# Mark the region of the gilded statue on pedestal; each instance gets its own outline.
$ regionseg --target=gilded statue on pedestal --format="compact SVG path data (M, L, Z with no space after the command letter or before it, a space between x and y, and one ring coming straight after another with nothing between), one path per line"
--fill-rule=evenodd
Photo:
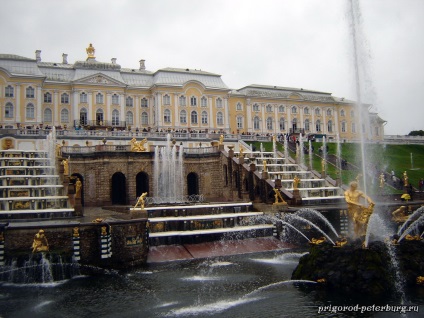
M224 141L224 135L221 134L219 140L219 145L222 145Z
M298 189L298 186L301 180L297 175L296 175L293 180L293 189Z
M137 142L136 138L132 138L131 141L131 151L134 152L141 152L146 151L146 148L143 146L147 143L147 139L146 138L142 140L139 142Z
M68 161L69 160L65 159L64 160L63 159L61 163L64 167L64 175L69 175L69 166Z
M136 203L134 207L135 209L139 204L141 207L141 209L144 209L145 205L145 197L147 196L148 192L144 192L139 198Z
M366 234L366 231L369 219L374 209L375 203L367 196L363 192L358 190L358 184L355 180L350 183L350 188L344 193L345 199L348 205L348 210L349 218L353 221L354 225L354 232L356 237L360 237ZM368 208L359 202L361 198L365 199L369 203Z
M81 197L82 182L81 181L78 177L77 180L75 184L76 188L75 197L79 198L80 197Z
M32 245L32 253L42 252L46 252L49 251L49 247L47 239L44 233L44 230L40 229L38 233L36 235L35 233L34 239Z
M86 48L87 57L90 58L95 58L94 53L95 53L95 49L92 44L93 43L90 43L88 48Z

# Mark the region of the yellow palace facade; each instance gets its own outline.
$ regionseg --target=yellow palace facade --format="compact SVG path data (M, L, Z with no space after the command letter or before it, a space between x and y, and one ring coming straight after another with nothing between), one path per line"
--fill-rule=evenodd
M9 54L0 54L0 125L4 128L42 128L49 126L71 129L133 129L155 131L213 132L246 135L267 135L296 133L321 135L348 140L359 140L361 131L366 133L366 139L378 141L384 138L384 121L375 113L369 112L369 105L364 105L361 115L354 102L335 97L330 93L302 89L260 85L251 85L238 89L229 89L220 75L199 70L170 68L160 69L154 72L146 70L145 61L141 59L139 69L122 68L113 57L110 62L101 62L96 60L94 48L91 44L86 50L87 60L68 63L66 54L62 54L62 62L42 62L40 50L35 51L35 59ZM367 120L360 121L361 116Z

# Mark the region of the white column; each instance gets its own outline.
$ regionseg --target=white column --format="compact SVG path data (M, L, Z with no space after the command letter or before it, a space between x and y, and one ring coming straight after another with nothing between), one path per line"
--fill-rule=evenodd
M178 103L178 95L177 93L173 93L174 97L173 100L175 101L170 100L171 104L171 109L173 109L174 123L174 128L177 129L180 127L179 114ZM172 104L174 104L174 107L172 107Z
M73 112L73 118L71 118L71 122L79 121L79 117L78 102L78 93L75 89L73 92L72 108ZM78 125L78 124L79 123L75 124Z
M87 120L95 120L96 118L95 114L93 114L93 96L92 92L90 92L87 94L88 102L88 116ZM104 122L104 119L103 120Z
M253 133L252 124L252 118L251 107L250 99L247 99L246 102L246 107L245 112L246 110L247 126L247 132L249 132Z
M111 104L111 94L112 93L108 92L106 94L106 109L105 120L108 121L112 122Z
M140 128L141 126L140 115L140 111L141 101L140 96L134 96L134 102L133 106L135 110L134 113L134 124L137 129L137 127Z
M53 104L53 125L54 126L59 124L59 108L60 100L59 96L60 96L59 92L56 90L54 91Z
M20 84L16 84L16 98L15 113L15 117L16 123L19 123L24 124L22 123L21 122L21 112L23 109L25 114L25 104L22 108L21 101L21 86ZM24 113L24 117L25 119L25 115Z
M286 129L287 133L290 133L290 129L292 128L292 125L291 110L292 112L291 107L293 106L289 105L286 107L287 113L287 125Z
M312 133L316 133L316 129L315 116L315 108L311 108L312 115L311 119L312 117L312 121L311 125L312 123L311 131Z
M126 121L126 117L125 100L125 95L117 95L119 96L120 110L121 115L120 118L121 121ZM128 123L125 124L126 128L128 127Z
M302 128L304 129L305 128L304 123L304 119L303 114L304 106L299 106L300 118L299 128L301 129ZM305 134L304 132L303 136Z
M334 118L334 131L336 134L340 134L340 125L338 116L338 112L336 107L333 108Z
M158 124L158 128L159 130L161 129L163 124L162 120L162 94L158 93L156 93L156 119Z
M260 112L261 110L261 132L264 133L265 131L266 122L265 111L265 107L264 103L261 103L259 104L261 109Z
M225 113L224 120L224 124L226 128L226 130L232 133L231 129L230 128L229 108L228 105L228 99L227 97L223 99L224 101L224 115Z
M322 132L322 133L326 134L324 133L328 133L327 129L326 116L326 108L322 108L323 123ZM327 140L328 142L328 138L327 136Z
M213 130L219 131L217 124L216 119L216 114L217 112L215 108L215 112L213 106L212 97L210 96L208 97L207 98L207 102L209 107L210 113L210 122L212 127L217 128Z

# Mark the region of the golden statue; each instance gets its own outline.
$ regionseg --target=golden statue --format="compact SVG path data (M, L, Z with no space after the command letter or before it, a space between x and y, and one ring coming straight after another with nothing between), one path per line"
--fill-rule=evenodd
M38 233L36 235L35 233L34 239L32 245L32 253L42 252L46 252L49 251L49 246L47 240L46 236L45 238L44 230L40 229Z
M318 283L325 284L326 283L326 279L324 278L320 278L319 280L318 278L316 282Z
M274 198L275 196L275 200L274 204L282 203L287 204L281 195L280 191L276 188L273 188L273 189L275 193ZM280 199L281 201L281 202L279 201Z
M348 205L348 213L350 218L354 224L354 232L356 237L361 237L359 236L365 235L369 219L374 209L375 203L367 196L363 192L358 190L358 184L355 180L350 183L350 188L344 193L345 199ZM367 208L359 202L361 197L368 201L369 206Z
M424 285L424 276L418 276L416 279L416 283L419 285Z
M340 237L340 239L336 241L334 246L332 247L336 247L338 248L342 247L348 243L346 242L348 242L346 237Z
M326 240L326 238L324 237L322 237L317 239L313 238L312 238L310 242L309 243L309 244L318 245L319 245L325 242Z
M139 142L137 142L136 138L132 138L131 141L131 151L134 152L141 152L146 151L146 148L144 146L147 142L147 138L144 139Z
M405 239L409 241L413 241L415 240L420 241L422 239L420 235L419 234L415 235L413 235L407 234L405 237Z
M134 207L134 210L140 203L141 209L144 209L145 205L145 197L147 196L148 192L144 192L139 198L136 203Z
M78 197L82 197L81 196L82 183L79 178L77 178L77 180L75 184L76 188L76 192L74 193L76 193L75 197L80 198Z
M90 43L88 48L86 48L86 52L88 56L86 57L91 58L95 58L94 53L95 53L95 49L92 44L93 43Z
M263 160L263 172L267 172L267 164L266 160Z
M3 139L2 145L2 149L5 150L14 149L14 140L10 138L7 138Z
M61 147L63 147L59 144L56 144L55 150L56 154L56 157L60 157L61 155Z
M106 236L107 234L107 230L106 226L102 226L101 229L101 236Z
M68 161L69 160L66 159L62 160L61 165L65 166L64 167L64 175L69 175L69 166Z
M403 223L409 218L409 215L407 213L406 206L401 206L393 212L392 213L392 219L394 222Z
M224 141L224 135L221 134L219 140L219 145L222 145Z
M296 175L293 180L293 189L298 189L298 186L301 180L297 175Z
M380 188L384 188L385 182L385 178L384 173L381 173L379 178L380 180Z
M408 186L409 182L409 179L406 171L404 171L403 175L404 185L405 187Z
M73 230L73 237L78 238L80 236L79 233L79 228L78 227L74 227Z
M244 157L244 151L243 147L240 146L239 157Z

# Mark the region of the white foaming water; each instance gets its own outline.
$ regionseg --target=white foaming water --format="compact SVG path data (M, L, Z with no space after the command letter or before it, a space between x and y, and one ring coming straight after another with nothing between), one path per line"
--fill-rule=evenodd
M317 230L330 242L334 245L335 245L334 241L320 228L312 222L311 221L297 215L291 215L290 219L292 218L298 220L307 224L311 226Z
M276 265L285 264L291 264L298 263L300 257L304 255L308 254L308 252L304 253L286 253L272 258L252 259L252 261L261 263L272 264L278 264Z
M319 211L309 208L303 208L296 212L296 214L301 215L305 214L309 215L313 217L316 217L324 222L331 230L336 236L337 237L339 236L333 225L328 221L328 219L323 216Z
M51 300L46 300L48 301L43 301L35 306L34 307L33 309L36 311L38 311L44 307L54 302Z
M223 262L215 262L211 264L210 263L210 267L215 267L226 266L233 265L235 264L231 262L227 262L221 261Z
M217 281L225 279L223 278L225 277L214 276L196 275L189 277L181 278L181 280L186 281L194 281L198 282L211 281Z
M244 296L245 297L249 297L256 294L257 293L270 288L277 286L286 285L290 285L293 283L306 283L317 284L317 282L308 280L289 280L285 281L282 281L263 286L251 292Z

